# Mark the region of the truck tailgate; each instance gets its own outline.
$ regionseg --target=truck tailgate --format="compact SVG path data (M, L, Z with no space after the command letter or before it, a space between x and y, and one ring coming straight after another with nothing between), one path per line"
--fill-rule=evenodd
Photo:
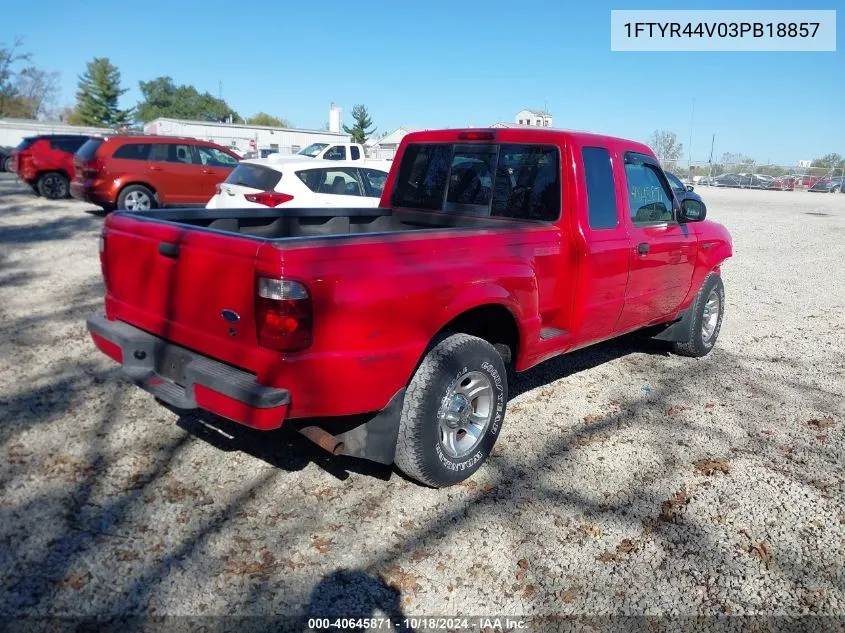
M107 287L106 309L108 318L120 320L193 350L258 373L261 364L256 356L257 338L255 322L255 283L257 257L263 243L259 240L239 237L117 215L107 220L103 263Z

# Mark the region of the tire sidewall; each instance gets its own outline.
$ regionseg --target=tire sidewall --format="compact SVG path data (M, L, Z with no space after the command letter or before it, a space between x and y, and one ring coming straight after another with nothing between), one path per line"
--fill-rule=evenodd
M49 172L39 176L38 186L38 190L41 195L46 198L52 200L67 198L69 194L69 182L66 176L57 172ZM60 187L60 195L56 195L52 192L47 191L46 186L48 179L55 179Z
M133 213L137 211L134 209L126 209L125 202L126 196L134 191L140 191L149 197L150 201L150 209L154 209L157 206L154 194L149 188L143 185L129 185L120 192L118 199L117 209Z
M452 355L442 358L436 371L436 378L417 413L421 419L417 420L422 430L420 439L424 447L422 455L423 469L441 485L450 485L468 478L482 466L491 452L501 430L507 407L507 378L505 366L498 352L483 341L479 340L463 346ZM493 388L494 400L492 417L480 443L466 457L454 458L444 452L440 439L440 418L446 406L445 397L456 385L461 376L473 371L480 372L486 376Z
M712 273L704 283L697 299L692 335L696 348L702 356L710 352L713 348L718 338L723 320L725 309L725 289L719 274ZM702 327L703 321L703 311L710 293L715 289L719 297L719 314L715 329L711 337L706 341L704 340Z

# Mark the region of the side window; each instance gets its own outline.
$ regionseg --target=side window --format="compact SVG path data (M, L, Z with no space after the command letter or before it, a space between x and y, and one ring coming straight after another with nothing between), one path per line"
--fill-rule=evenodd
M202 165L218 167L233 167L237 165L238 161L228 154L216 148L204 146L196 146L200 162Z
M627 184L628 197L632 222L636 225L643 225L669 222L673 221L673 199L662 178L658 173L659 168L648 162L643 161L637 154L627 153L625 157L625 169Z
M297 172L297 177L310 189L316 193L322 194L362 196L361 184L359 180L358 170L351 168L330 168L328 169L314 169Z
M149 153L150 155L151 144L147 143L127 143L117 148L111 157L117 159L142 160L147 160Z
M559 154L556 146L504 144L500 146L492 204L491 216L550 222L558 221L561 211L561 180Z
M151 147L148 160L159 162L167 162L169 150L170 145L163 143L154 143Z
M346 160L346 148L342 146L332 146L324 154L323 158L327 160Z
M440 210L442 206L451 162L452 144L409 144L404 151L392 196L392 204L399 207L430 210Z
M369 190L367 194L371 197L381 197L388 174L386 172L374 169L360 169L364 176L365 182Z
M350 148L351 160L359 160L360 158L360 151L358 147L357 146L353 146Z
M186 164L191 164L194 162L192 157L191 146L184 144L170 144L168 147L168 162L172 162Z
M614 180L610 155L607 149L594 147L584 147L582 153L587 189L589 225L591 229L604 229L615 228L618 223L617 203Z
M490 203L493 191L493 176L495 171L496 149L493 145L479 147L483 152L472 151L476 149L462 150L459 146L454 150L449 180L446 210L489 213Z

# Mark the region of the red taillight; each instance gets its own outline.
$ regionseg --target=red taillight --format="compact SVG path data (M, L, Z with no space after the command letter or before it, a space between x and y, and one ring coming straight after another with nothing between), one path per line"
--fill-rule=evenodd
M277 350L290 352L303 350L311 344L312 322L312 303L307 288L298 282L288 280L258 277L256 289L256 315L258 340L260 345Z
M104 170L105 165L104 161L98 159L94 159L83 163L81 172L86 176L89 177L94 177Z
M246 194L245 199L250 202L261 204L270 207L276 207L294 199L294 196L287 194L270 191L263 192L252 194Z
M99 254L101 266L101 271L106 289L107 293L109 287L107 269L106 240L106 234L104 230L99 237Z
M495 140L495 133L492 131L486 130L484 131L471 131L461 132L457 135L459 140Z

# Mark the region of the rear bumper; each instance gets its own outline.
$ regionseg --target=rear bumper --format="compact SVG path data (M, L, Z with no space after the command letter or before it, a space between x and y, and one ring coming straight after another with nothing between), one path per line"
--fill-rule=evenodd
M182 409L203 409L259 430L271 430L281 426L287 414L290 398L289 390L258 385L254 375L196 353L120 321L111 321L101 316L92 316L87 319L88 329L96 346L104 353L121 364L124 374L137 385L170 405Z
M70 184L70 193L73 198L86 202L98 205L113 205L115 201L111 191L93 186L88 182L73 180Z

